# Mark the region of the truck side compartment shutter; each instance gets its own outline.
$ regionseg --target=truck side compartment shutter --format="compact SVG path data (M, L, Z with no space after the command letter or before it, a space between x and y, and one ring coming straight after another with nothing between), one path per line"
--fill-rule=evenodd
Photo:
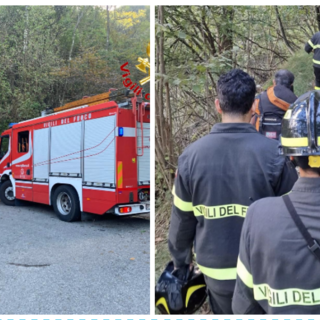
M104 187L115 187L115 178L116 174L115 170L116 166L115 147L115 133L116 115L85 121L84 155L84 181L86 185L98 185Z
M141 123L139 122L137 123L138 141L138 154L143 154L142 156L138 156L138 185L146 185L150 184L150 123L143 123L143 143L142 145ZM143 149L142 151L142 147L143 145Z
M50 128L45 128L43 129L35 130L34 133L34 179L37 180L48 180L49 176L49 134Z
M51 127L51 168L50 173L53 175L81 176L81 121L76 123L68 124L55 127Z

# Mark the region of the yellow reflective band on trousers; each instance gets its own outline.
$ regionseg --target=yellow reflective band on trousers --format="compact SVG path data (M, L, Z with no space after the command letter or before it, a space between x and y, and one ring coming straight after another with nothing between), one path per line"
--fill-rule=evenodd
M237 273L240 278L245 285L250 288L253 288L253 280L252 276L247 270L243 263L241 262L240 257L238 257L237 268Z
M285 147L307 147L308 145L308 138L306 137L295 138L291 138L281 137L281 145ZM320 145L320 137L318 137L317 140L318 145Z
M253 284L253 278L239 258L238 257L237 272L239 277L245 285L253 290L255 300L267 300L268 304L272 307L278 307L294 305L303 305L307 306L316 305L320 305L320 288L312 290L307 290L296 288L279 289L275 289L271 288L268 284Z
M313 63L318 64L320 64L320 61L318 60L314 60L313 58ZM320 47L320 46L318 47L319 49Z
M316 90L320 90L320 87L315 86L314 89Z
M254 290L254 296L255 300L267 300L269 305L273 307L280 307L294 305L303 305L305 306L320 305L320 288L312 290L306 290L295 288L290 288L279 290L271 288L268 284L260 284L258 285L254 285L253 292Z
M193 207L193 211L195 216L204 216L204 218L209 219L215 219L226 218L232 216L236 216L240 217L245 218L248 207L246 206L241 205L237 204L227 204L229 205L217 206L212 206L198 205Z
M175 206L182 211L184 211L189 212L193 210L192 203L193 202L188 202L184 201L177 196L175 192L175 187L173 187L172 193L174 197L174 201L173 201Z
M202 273L211 278L218 280L234 280L236 279L237 269L235 268L223 268L219 269L215 268L210 268L202 266L197 263L198 266Z

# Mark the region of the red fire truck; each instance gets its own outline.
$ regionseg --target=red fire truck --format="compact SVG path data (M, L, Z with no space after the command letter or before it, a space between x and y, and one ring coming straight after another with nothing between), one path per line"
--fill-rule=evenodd
M41 117L11 125L9 129L3 132L0 139L0 200L7 205L15 205L21 200L51 205L60 219L69 222L81 219L81 211L101 215L108 213L119 215L130 215L150 212L150 105L134 94L122 89L93 97L86 98L55 109L52 114L45 112Z

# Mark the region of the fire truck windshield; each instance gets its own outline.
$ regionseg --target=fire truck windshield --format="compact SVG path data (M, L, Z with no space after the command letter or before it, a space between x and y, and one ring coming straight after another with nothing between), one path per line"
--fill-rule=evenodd
M0 160L5 156L8 151L9 147L9 136L4 136L0 138Z

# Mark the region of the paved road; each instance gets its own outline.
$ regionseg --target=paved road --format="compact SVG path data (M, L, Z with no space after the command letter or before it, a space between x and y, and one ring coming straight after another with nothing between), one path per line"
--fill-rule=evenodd
M74 223L61 222L50 207L39 205L34 205L26 207L7 207L0 202L0 314L150 314L150 264L150 238L148 217L105 218L94 221L85 221Z

